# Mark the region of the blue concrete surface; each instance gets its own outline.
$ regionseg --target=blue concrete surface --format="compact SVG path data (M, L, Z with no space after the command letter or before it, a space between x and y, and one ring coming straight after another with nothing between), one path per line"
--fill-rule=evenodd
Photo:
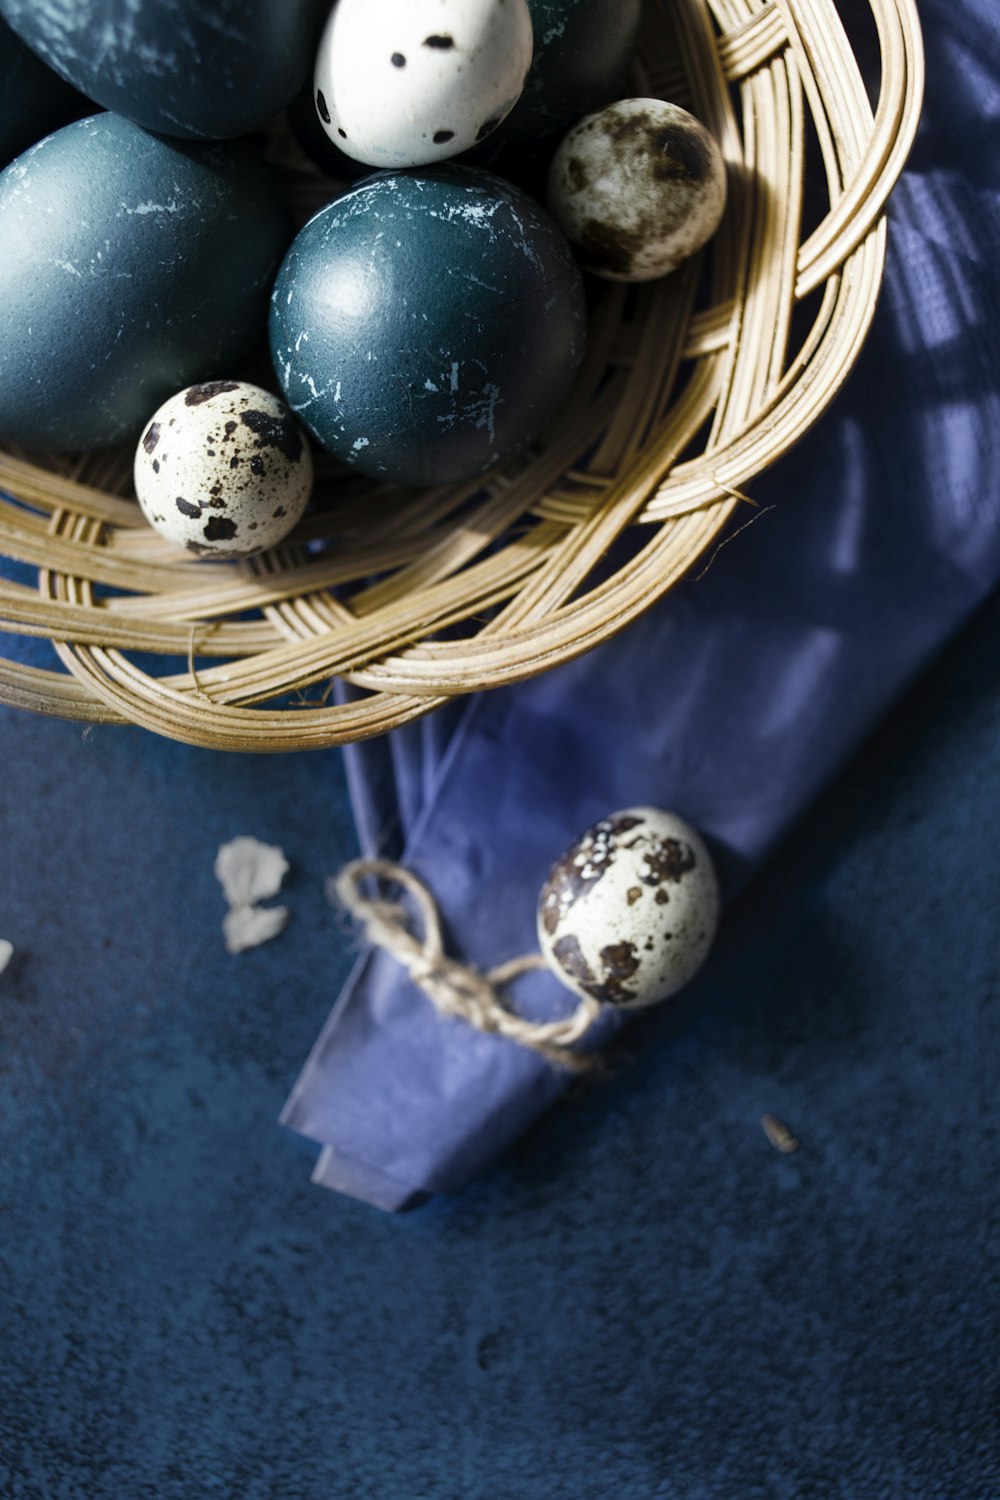
M0 983L0 1496L14 1500L668 1500L1000 1500L1000 1177L997 1152L1000 757L1000 596L991 598L729 908L718 948L699 981L671 1007L635 1022L617 1078L559 1106L462 1195L395 1218L309 1185L310 1150L275 1119L355 955L322 893L323 878L355 850L340 755L232 759L155 740L138 731L81 727L0 711L0 932L17 950ZM222 897L211 869L218 843L243 832L283 845L292 862L289 930L271 946L230 959L221 944ZM960 52L973 85L948 102L948 174L958 153L995 175L986 147L1000 59L985 6L926 4L942 28L934 63ZM937 350L942 392L966 389L968 351L958 340ZM793 1156L772 1149L759 1126L765 1111L782 1119L802 1142ZM991 235L984 230L967 274L992 274ZM987 524L980 487L969 482L969 514Z
M710 967L677 1006L637 1022L618 1078L557 1109L467 1193L394 1218L309 1185L309 1154L274 1119L353 956L320 886L354 846L339 755L228 759L125 731L1 714L3 851L0 926L18 954L0 981L0 1494L23 1500L227 1496L245 1500L757 1500L993 1500L1000 1494L996 1108L998 1033L997 833L1000 820L1000 599L993 599L904 702L733 907ZM232 959L223 952L213 858L219 841L244 831L283 844L295 868L287 890L293 925L272 945ZM765 1110L784 1120L802 1142L794 1156L775 1152L759 1128Z

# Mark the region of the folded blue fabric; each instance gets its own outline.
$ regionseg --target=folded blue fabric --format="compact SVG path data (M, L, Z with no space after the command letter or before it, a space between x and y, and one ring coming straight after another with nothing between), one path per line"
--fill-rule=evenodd
M452 952L483 968L533 948L536 896L552 862L582 829L615 808L647 803L673 808L700 828L714 846L727 895L736 890L914 675L1000 578L1000 373L996 247L1000 242L1000 163L988 145L1000 105L1000 46L986 0L951 6L934 1L921 10L932 71L920 135L909 167L891 200L889 258L881 302L869 341L846 389L809 439L751 487L765 513L715 556L706 572L683 582L635 626L588 656L523 685L477 697L379 743L347 752L361 848L400 857L430 886L442 910ZM557 1096L567 1076L519 1045L441 1018L390 957L370 952L360 960L282 1111L282 1123L323 1144L314 1180L393 1210L428 1192L455 1192L502 1151ZM520 982L518 1004L532 1016L566 1008L566 996L548 974Z

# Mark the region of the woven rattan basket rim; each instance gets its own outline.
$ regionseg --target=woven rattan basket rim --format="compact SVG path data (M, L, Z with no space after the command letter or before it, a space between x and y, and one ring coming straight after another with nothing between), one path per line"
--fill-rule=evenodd
M869 0L881 58L881 85L874 112L834 0L646 0L637 92L671 98L694 110L720 141L730 174L730 205L706 259L636 292L608 283L596 300L587 359L569 408L531 453L474 482L421 492L390 492L352 477L321 481L317 503L286 545L260 558L225 564L188 560L148 530L130 498L128 454L54 460L0 449L0 553L38 570L36 584L0 581L0 625L10 633L51 639L62 670L0 662L0 699L20 707L85 721L136 723L163 735L211 748L266 751L320 747L382 733L462 695L543 672L597 645L653 604L711 547L748 499L748 485L820 419L858 356L874 312L885 257L885 203L913 143L922 95L922 50L913 0ZM288 157L285 176L303 220L335 191L314 169ZM825 209L803 233L803 197L823 191ZM141 653L164 663L162 676L136 657ZM337 679L350 687L331 702Z

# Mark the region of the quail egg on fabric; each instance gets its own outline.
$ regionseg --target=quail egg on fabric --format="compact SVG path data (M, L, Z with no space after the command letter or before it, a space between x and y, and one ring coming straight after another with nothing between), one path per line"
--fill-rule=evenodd
M727 188L725 163L717 142L699 121L677 105L656 98L623 99L579 120L562 140L550 164L547 193L548 208L578 251L585 269L605 279L630 282L651 280L669 273L707 242L719 226L725 207Z
M360 161L386 168L408 167L439 161L468 149L486 137L512 111L524 87L532 60L532 21L526 0L379 0L338 0L330 15L318 51L314 73L315 105L325 130L342 151Z
M308 444L285 404L269 392L246 382L220 380L191 386L170 398L156 411L138 445L134 465L135 490L144 515L165 539L197 553L221 557L243 556L262 551L279 543L298 522L310 498L314 473Z
M620 1007L637 1008L669 998L691 979L707 955L718 925L719 889L711 859L699 834L677 814L650 807L638 807L611 814L583 833L554 865L540 894L537 925L540 948L554 974L574 993Z

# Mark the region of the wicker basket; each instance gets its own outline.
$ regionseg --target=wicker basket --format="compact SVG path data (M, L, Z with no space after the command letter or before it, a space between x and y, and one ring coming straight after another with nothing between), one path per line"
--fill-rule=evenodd
M835 395L859 352L874 310L885 254L884 205L913 140L921 99L922 57L913 0L869 0L883 66L875 114L832 0L647 0L637 93L667 97L693 110L719 139L730 170L730 197L723 225L701 262L641 289L604 285L595 299L588 356L570 406L531 453L472 483L417 492L387 489L321 465L315 505L286 545L259 558L230 563L195 561L171 548L145 525L130 494L130 452L93 455L74 461L0 452L0 553L38 570L34 583L0 582L0 624L7 631L50 638L58 657L51 671L6 660L0 666L0 697L10 704L80 720L133 723L195 745L242 751L294 750L347 742L396 727L456 696L537 674L596 645L649 607L698 559L747 500L746 487L814 423ZM302 220L331 196L333 187L301 163L287 162L285 173ZM361 690L333 703L329 685L338 677Z

